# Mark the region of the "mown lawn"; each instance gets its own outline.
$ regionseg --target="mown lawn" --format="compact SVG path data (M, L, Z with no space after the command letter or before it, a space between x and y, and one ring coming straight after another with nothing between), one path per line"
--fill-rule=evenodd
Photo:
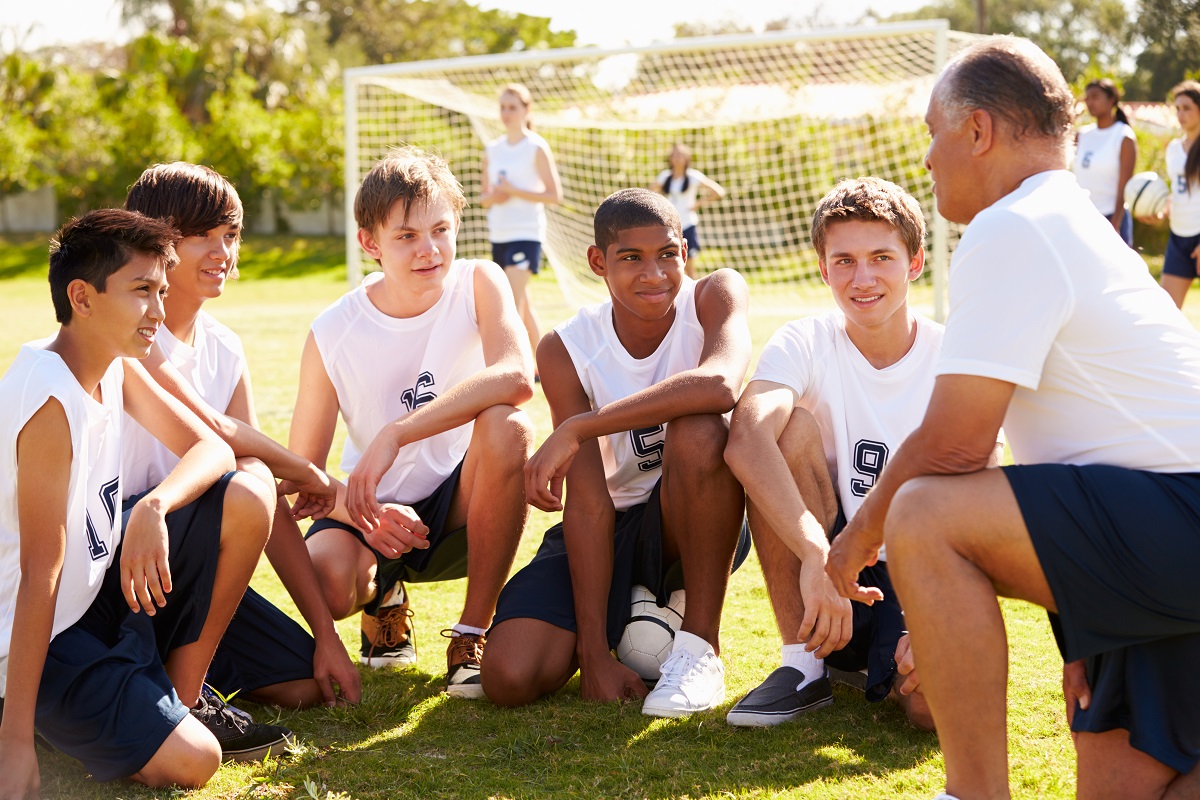
M445 665L440 630L455 621L463 598L464 581L412 588L420 666L408 672L364 670L364 703L354 708L281 711L247 705L260 719L282 721L298 734L296 752L262 764L224 766L206 789L186 794L198 798L609 798L907 798L928 800L942 788L942 762L935 737L910 727L891 704L869 705L849 689L837 689L837 702L798 723L771 730L737 730L724 724L724 711L778 664L778 639L756 559L752 557L732 580L722 627L728 698L724 709L683 720L656 720L640 715L638 705L600 705L581 702L576 679L556 696L521 710L501 710L486 702L452 701L439 692ZM300 351L312 316L343 292L341 240L250 239L243 250L243 279L206 308L241 334L251 367L260 419L267 433L284 442L295 396ZM1060 689L1060 661L1042 611L1016 602L1004 604L1010 639L1010 745L1014 791L1019 798L1073 797L1073 753L1065 726ZM0 242L0 322L0 370L6 367L21 342L53 332L54 324L41 266L44 238ZM125 784L94 784L75 761L42 753L43 798L140 798L176 796ZM571 313L548 276L535 280L538 307L548 328ZM555 517L534 511L516 563L525 564ZM295 614L271 568L261 564L254 585ZM756 353L785 317L759 313L751 321ZM542 439L550 429L548 410L540 391L528 406ZM338 628L353 653L358 643L357 622L347 619Z

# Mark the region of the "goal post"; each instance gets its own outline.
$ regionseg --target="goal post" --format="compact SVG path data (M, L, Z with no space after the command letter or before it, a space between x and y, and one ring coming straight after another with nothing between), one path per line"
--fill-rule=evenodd
M459 257L490 258L486 216L479 203L484 144L503 134L497 95L506 83L524 83L533 94L533 127L551 146L562 178L564 201L547 209L547 236L542 248L569 303L578 305L603 299L607 293L585 263L593 211L604 197L621 188L650 185L664 167L673 142L685 142L693 152L692 165L723 186L728 194L700 210L701 273L721 267L734 267L747 278L756 307L827 302L808 232L816 202L840 179L870 174L899 183L919 200L927 216L932 311L941 318L948 254L959 232L937 216L923 162L927 139L923 117L933 82L948 58L975 37L949 30L947 21L936 20L834 30L704 37L619 49L573 48L445 59L349 69L345 74L345 156L347 277L354 285L373 264L358 249L352 214L353 196L365 173L389 148L410 143L441 153L463 185L468 199L457 241Z

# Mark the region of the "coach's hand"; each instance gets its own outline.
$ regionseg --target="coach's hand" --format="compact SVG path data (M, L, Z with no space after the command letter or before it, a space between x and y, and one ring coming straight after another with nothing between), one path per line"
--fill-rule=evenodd
M580 448L581 441L570 431L569 421L556 428L525 465L525 488L527 502L543 511L552 512L562 510L563 483L572 463Z
M38 800L40 787L40 779L36 753L32 738L25 742L16 742L0 737L0 765L4 765L0 772L0 800Z
M381 506L377 499L376 492L382 477L394 464L400 448L400 443L396 423L390 423L380 430L365 451L350 476L347 487L347 511L353 524L363 531L376 527L381 511Z
M607 655L586 666L582 665L580 669L581 697L586 700L605 702L622 702L645 698L649 691L638 674L611 655Z
M882 591L875 587L863 587L858 584L857 577L864 567L876 563L883 539L881 530L877 533L857 523L860 515L856 515L831 544L826 565L826 571L840 595L851 600L870 604L883 598Z
M313 662L314 678L320 687L326 706L333 706L359 703L362 696L361 677L351 660L341 639L335 634L315 636L315 650Z
M150 617L156 613L156 608L166 606L166 594L172 590L172 581L169 564L169 536L164 514L149 501L148 495L134 505L125 529L122 546L121 563L122 590L129 608L135 613L143 609Z
M1091 697L1091 691L1087 682L1085 662L1083 659L1065 663L1063 669L1063 692L1066 705L1066 714L1069 727L1072 724L1077 705L1079 709L1087 710L1090 705Z
M853 614L849 600L841 596L824 570L821 561L813 556L802 561L799 587L805 612L798 634L800 641L805 643L805 649L819 658L824 658L848 645L853 632Z
M411 507L399 504L387 503L382 505L374 527L363 530L364 538L371 547L388 558L396 558L412 549L426 549L430 546L427 538L429 530Z

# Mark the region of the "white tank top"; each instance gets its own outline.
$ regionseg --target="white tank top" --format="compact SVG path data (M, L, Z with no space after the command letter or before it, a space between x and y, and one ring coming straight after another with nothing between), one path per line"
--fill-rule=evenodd
M419 316L401 319L383 314L369 299L365 288L383 279L382 272L370 273L360 285L319 314L311 328L325 368L335 388L339 407L349 430L340 466L349 474L357 464L362 454L383 426L405 416L485 368L474 298L474 275L478 261L457 259L448 273L440 300ZM428 497L463 459L474 429L472 422L402 447L392 467L385 473L376 491L381 502L409 504Z
M537 169L537 156L540 149L548 146L543 138L530 130L521 141L513 146L504 135L487 145L488 178L491 185L495 184L501 174L517 189L542 192L546 188ZM490 241L496 243L523 241L544 241L546 224L543 204L532 202L511 196L506 201L490 206L487 211Z
M160 326L156 340L165 357L209 406L223 413L227 410L245 367L245 357L240 339L232 331L201 310L196 323L193 344L189 346L176 339L165 326ZM126 415L123 437L122 478L123 498L131 497L158 485L179 462L179 458L134 420Z
M1170 218L1170 231L1178 236L1188 237L1200 234L1200 185L1192 185L1189 193L1185 172L1187 153L1183 148L1181 139L1174 139L1167 145L1165 156L1169 181L1172 188Z
M697 225L699 220L698 213L695 208L701 184L701 178L706 177L696 169L686 169L687 187L684 191L684 178L673 177L670 169L661 171L656 179L656 184L661 190L665 182L670 178L666 195L678 212L683 229Z
M17 437L30 419L52 396L62 404L71 430L72 460L67 495L66 538L63 564L53 620L52 638L79 620L95 599L121 538L120 477L123 373L120 359L114 360L100 382L102 403L86 393L58 354L44 350L54 339L46 339L24 345L0 383L0 535L0 696L3 696L20 573L16 446Z
M574 317L555 330L569 353L582 385L594 410L643 390L673 375L698 366L704 343L704 333L697 316L694 299L695 281L684 278L675 302L676 316L668 333L654 353L643 359L635 359L622 345L613 326L611 301L581 309ZM646 501L660 476L665 437L665 425L608 435L599 439L609 493L616 509L623 510Z
M1081 187L1088 191L1093 204L1105 216L1111 216L1118 207L1118 182L1120 175L1120 159L1123 142L1127 139L1137 140L1131 126L1116 120L1111 126L1102 129L1094 124L1086 126L1079 131L1075 157L1072 169Z

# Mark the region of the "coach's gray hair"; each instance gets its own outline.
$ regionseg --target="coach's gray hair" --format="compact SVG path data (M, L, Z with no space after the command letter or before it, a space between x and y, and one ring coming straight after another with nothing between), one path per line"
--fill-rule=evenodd
M1074 133L1074 97L1060 70L1053 60L1029 40L1011 36L995 36L963 51L947 64L938 95L949 118L959 121L972 111L978 109L1008 123L1015 140L1030 135L1054 140L1065 144Z

